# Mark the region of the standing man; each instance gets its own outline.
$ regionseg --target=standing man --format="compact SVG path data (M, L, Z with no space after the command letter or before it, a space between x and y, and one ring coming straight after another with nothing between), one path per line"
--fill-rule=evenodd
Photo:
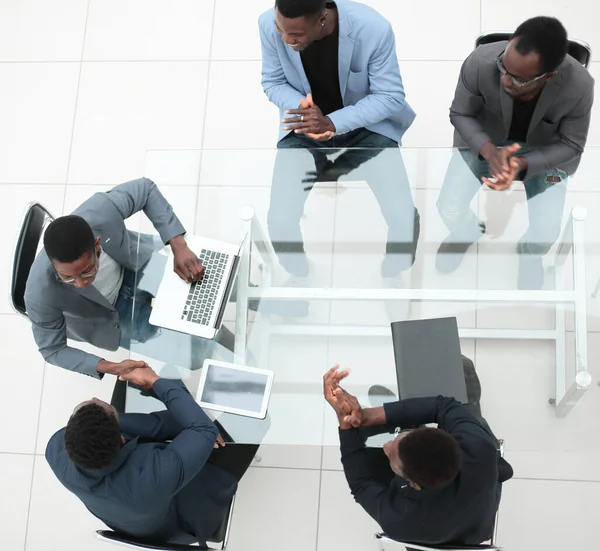
M100 379L107 373L120 375L145 363L130 360L114 363L68 345L67 338L89 343L102 349L115 350L120 346L130 349L132 341L144 342L157 337L158 328L149 324L152 296L146 291L135 292L136 278L155 250L156 245L154 236L134 233L126 229L125 220L142 210L160 234L161 244L169 243L174 255L174 270L186 282L199 281L204 270L198 258L187 246L184 236L186 231L155 183L145 177L119 185L105 193L96 193L76 209L73 214L55 219L44 233L44 248L35 259L28 278L25 294L26 311L31 322L34 338L43 357L49 363ZM202 340L166 331L159 346L170 354L191 352L192 345L196 346ZM203 352L207 354L213 342L206 340ZM185 342L170 342L174 335L183 337ZM221 332L217 339L224 338Z
M381 407L361 408L356 398L341 388L338 383L349 374L334 367L324 375L324 397L338 415L342 466L354 498L391 539L418 544L466 546L479 544L491 538L501 495L501 484L513 476L512 468L501 456L496 439L480 416L479 402L480 388L472 363L464 357L468 389L471 389L468 406L464 407L454 399L441 396L409 399L386 403ZM395 431L396 436L381 448L366 448L365 441L369 435ZM436 422L437 428L422 426Z
M268 225L270 236L282 266L297 279L306 277L310 271L299 226L305 203L314 181L336 181L340 176L351 175L353 180L366 180L374 193L388 226L386 253L381 270L384 277L393 278L413 264L419 232L419 216L414 206L402 157L398 147L405 132L413 122L415 114L406 101L395 50L395 37L390 23L370 7L347 0L276 0L275 7L261 15L259 22L262 51L262 86L269 100L279 107L282 122L272 185ZM334 148L361 148L346 151L334 161L327 157L335 152Z
M114 530L132 536L148 538L159 544L168 542L186 544L198 542L202 545L212 536L227 513L238 483L254 458L259 445L249 444L226 444L217 427L194 400L181 381L160 378L150 367L134 369L121 377L156 395L165 405L168 410L147 414L118 414L112 406L96 398L83 402L76 407L65 428L58 431L49 441L45 456L52 470L62 484L79 498L90 512Z
M441 216L451 233L439 248L436 261L438 270L449 274L459 266L465 251L485 233L485 224L480 222L468 205L483 183L495 191L508 190L514 180L523 180L528 201L529 227L518 244L519 262L518 286L522 289L540 289L543 284L542 256L548 251L560 233L568 176L574 174L580 162L588 134L594 89L594 80L580 63L567 54L568 42L566 30L556 18L540 16L527 20L518 27L510 40L480 46L464 61L450 112L450 119L455 129L454 147L469 148L456 153L450 162L437 204Z

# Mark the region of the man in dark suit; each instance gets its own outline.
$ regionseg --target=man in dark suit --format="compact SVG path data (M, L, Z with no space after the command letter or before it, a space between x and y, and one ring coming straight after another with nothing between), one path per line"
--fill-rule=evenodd
M450 120L455 129L453 146L464 149L455 154L450 162L437 204L441 217L451 233L439 248L435 264L440 272L449 273L458 267L466 250L483 235L486 228L468 206L483 183L497 192L509 189L514 180L523 180L528 202L529 228L518 243L519 263L518 287L522 289L540 289L543 283L543 257L559 235L568 177L576 172L587 139L594 91L594 80L583 66L567 53L568 47L567 31L557 19L541 16L527 20L517 28L510 41L481 45L467 58L462 67L450 113Z
M324 376L324 396L338 415L342 462L347 480L354 498L379 525L390 538L404 542L430 544L477 545L492 537L495 517L500 501L502 483L512 477L512 468L500 455L497 441L487 426L453 398L437 397L408 399L387 403L380 407L362 409L356 398L342 389L338 384L349 372L338 371L336 366ZM395 431L397 435L382 448L366 448L365 438L372 434ZM431 423L437 423L437 428L423 427Z
M134 369L121 377L147 390L153 390L168 410L149 414L118 414L110 405L95 398L77 406L66 427L57 432L47 444L46 458L53 471L63 485L80 499L92 514L116 531L161 542L194 543L205 544L227 513L229 504L237 488L237 483L250 465L258 446L234 444L226 446L216 425L207 416L180 381L159 378L150 367Z

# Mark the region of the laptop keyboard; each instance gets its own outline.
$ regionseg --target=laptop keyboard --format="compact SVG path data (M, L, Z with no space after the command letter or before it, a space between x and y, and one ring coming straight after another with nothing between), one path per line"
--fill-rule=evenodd
M218 291L221 284L229 254L203 249L198 256L204 268L204 274L201 281L192 283L181 318L190 322L205 325L209 324L218 295Z

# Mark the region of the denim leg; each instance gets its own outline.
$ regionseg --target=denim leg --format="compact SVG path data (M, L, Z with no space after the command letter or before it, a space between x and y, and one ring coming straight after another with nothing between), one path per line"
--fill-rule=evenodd
M525 180L524 184L527 198L528 207L529 225L528 229L519 242L517 249L518 253L540 256L546 254L560 234L562 218L565 202L568 177L564 171L557 169L553 169L547 172L541 173Z
M414 205L407 174L401 152L396 142L382 135L361 128L359 131L350 135L343 146L357 149L349 149L340 155L334 162L336 169L354 180L365 180L376 198L388 227L386 254L394 254L394 263L397 271L407 270L414 263L418 238L420 229L419 215Z
M287 271L295 275L304 276L308 274L308 265L304 251L304 246L300 226L300 221L304 211L304 206L310 192L310 184L301 182L311 173L315 171L319 163L323 163L327 161L325 154L309 149L320 147L319 143L309 139L292 133L281 140L277 145L278 149L274 168L271 191L270 204L267 220L268 230L273 246L281 264Z
M438 211L447 228L458 238L464 237L469 241L473 235L480 235L478 227L479 220L470 207L471 201L482 185L481 178L489 175L487 161L480 159L467 150L457 150L453 152L437 202Z

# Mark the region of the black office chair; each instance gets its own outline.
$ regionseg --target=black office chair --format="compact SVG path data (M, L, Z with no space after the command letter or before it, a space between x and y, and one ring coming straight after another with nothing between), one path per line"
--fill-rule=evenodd
M228 510L213 536L209 539L209 543L216 543L217 547L163 543L141 538L137 538L109 530L99 530L96 532L98 540L122 545L137 550L168 551L204 551L216 549L225 550L228 540L235 499L234 495L229 506Z
M25 209L14 253L13 262L11 288L10 292L12 305L17 313L27 316L24 298L26 283L42 237L46 226L54 218L47 209L40 204L35 202L29 204Z
M586 68L588 68L591 58L591 48L586 42L575 39L570 39L568 47L568 53ZM476 40L475 45L476 48L481 45L510 40L512 33L510 32L489 32L481 34Z

